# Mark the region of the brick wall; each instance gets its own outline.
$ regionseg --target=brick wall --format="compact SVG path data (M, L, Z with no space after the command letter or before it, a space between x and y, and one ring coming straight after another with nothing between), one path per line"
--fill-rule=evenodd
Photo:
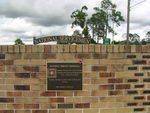
M26 46L12 46L0 46L0 113L150 113L150 45L144 46L125 46L121 45L115 46L89 45L44 45L40 45L34 46L30 45ZM46 81L47 77L46 72L46 62L82 62L83 66L83 91L47 91L46 86Z

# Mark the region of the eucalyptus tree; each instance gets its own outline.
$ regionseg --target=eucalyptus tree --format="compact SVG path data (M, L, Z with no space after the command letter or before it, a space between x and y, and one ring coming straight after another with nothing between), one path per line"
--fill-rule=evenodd
M150 32L149 30L146 34L146 37L149 38L150 38Z
M147 45L145 44L150 44L150 32L149 30L146 34L146 37L143 39L142 39L141 43Z
M139 44L140 42L140 37L137 33L131 34L130 32L129 36L129 40L131 44Z
M140 44L140 35L139 35L136 33L129 33L129 40L128 38L129 44L136 44L136 45ZM127 42L126 38L127 34L128 33L124 33L123 35L123 39L124 38L126 39L122 42L125 42L122 44L126 44Z
M81 37L82 35L79 30L75 30L72 35L73 36L77 36Z
M71 18L75 20L72 22L72 27L76 26L80 26L82 29L83 30L82 33L86 38L89 34L87 23L87 17L88 15L86 11L88 10L87 6L84 6L80 9L78 9L74 11L71 15Z
M116 32L114 30L113 25L120 26L121 22L125 21L124 20L123 16L122 16L120 11L117 10L117 8L116 4L114 4L109 0L102 0L101 3L100 7L94 7L94 10L95 12L88 21L90 27L92 31L92 35L93 37L96 36L100 38L106 38L108 33L111 33L116 34Z
M99 37L100 38L104 37L104 33L107 31L105 31L106 29L105 28L106 24L106 20L107 16L105 12L104 11L100 9L99 11L93 14L92 15L90 19L88 19L88 22L87 20L89 26L91 29L92 33L92 37L95 38Z
M24 45L23 41L19 38L18 37L15 41L15 45Z

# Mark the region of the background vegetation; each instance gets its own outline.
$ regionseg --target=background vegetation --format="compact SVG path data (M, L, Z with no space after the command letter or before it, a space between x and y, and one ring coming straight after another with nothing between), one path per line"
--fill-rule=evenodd
M114 26L118 27L119 25L120 27L121 23L125 21L123 16L122 16L121 12L117 10L117 6L110 1L112 0L102 0L100 6L96 7L93 8L94 12L91 17L89 17L87 12L88 8L87 6L84 6L80 9L78 9L73 12L72 11L71 17L73 21L72 23L72 27L78 26L82 29L81 31L77 30L74 31L73 36L82 36L86 38L89 37L91 38L91 43L99 43L99 42L102 38L103 40L107 38L108 34L109 33L113 33L111 34L115 35L118 33L114 30ZM144 39L140 40L140 36L136 33L132 34L130 32L129 39L129 44L137 44L135 45L142 44L149 44L150 42L150 31L146 33L146 37ZM112 41L111 44L126 44L126 40L122 40L124 41Z

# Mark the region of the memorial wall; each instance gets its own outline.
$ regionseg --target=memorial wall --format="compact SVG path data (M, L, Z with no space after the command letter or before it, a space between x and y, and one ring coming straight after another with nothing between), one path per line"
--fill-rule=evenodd
M82 45L22 45L18 46L16 45L0 46L0 113L150 113L150 45L136 46L129 46L119 45L115 46L111 45L106 46L104 45L91 45L86 44Z

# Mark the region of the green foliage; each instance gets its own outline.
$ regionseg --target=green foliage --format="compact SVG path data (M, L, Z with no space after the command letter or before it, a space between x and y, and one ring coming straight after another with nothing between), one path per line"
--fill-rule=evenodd
M95 36L103 38L107 37L107 33L109 32L110 33L116 34L113 28L111 23L113 23L117 26L120 26L121 22L125 21L124 20L123 16L122 16L120 11L117 11L116 6L117 5L113 4L110 0L104 0L101 2L101 6L100 7L96 7L94 8L95 12L96 13L92 14L92 16L88 21L89 24L91 29L93 29L93 36Z
M141 44L146 45L146 44L150 44L150 32L149 30L146 34L146 38L142 39Z
M111 18L114 23L118 26L120 26L121 22L125 21L123 17L124 16L122 16L120 11L113 10L112 13Z
M111 44L115 44L116 45L120 43L119 41L115 41L115 40L111 42Z
M107 33L109 32L110 33L116 34L112 26L112 23L116 25L116 26L120 26L121 22L125 20L124 19L123 16L122 16L120 11L117 11L116 6L117 5L113 4L110 0L102 0L100 7L95 7L94 9L95 13L93 13L91 17L88 19L87 20L88 15L86 11L89 9L85 6L84 6L80 9L75 10L71 15L71 18L75 20L72 23L72 27L76 26L80 26L81 27L83 31L82 30L82 35L85 37L90 37L90 33L88 32L92 31L92 37L93 39L96 38L98 43L100 39L103 38L107 37Z
M93 44L97 44L95 40L92 38L91 39L90 43Z
M23 41L19 38L18 37L15 41L15 45L24 45Z
M129 45L143 45L150 44L150 39L149 38L145 38L140 41L135 41L133 42L129 41ZM122 45L126 45L127 41L125 40L123 41L112 41L111 45L112 44L116 44L115 45L119 44Z
M141 44L143 45L150 44L150 38L144 38L143 40L142 38Z
M90 37L89 30L88 26L86 25L83 30L82 33L84 36L85 37Z
M100 10L100 11L93 14L92 15L90 19L88 19L88 24L93 31L93 36L104 37L104 30L106 33L105 29L107 16L105 12L102 10Z
M78 36L82 37L82 35L79 30L75 30L72 35L73 36Z
M149 30L146 34L146 37L149 38L150 38L150 32Z
M136 43L140 42L140 36L137 34L136 33L132 34L130 32L129 37L129 41L132 43Z
M89 9L85 6L83 6L80 10L78 9L71 14L71 18L74 19L73 24L72 22L72 27L77 26L79 26L83 29L85 27L86 23L86 18L88 15L86 12L87 9Z
M83 6L80 10L78 9L71 14L71 18L75 20L72 22L72 27L77 26L79 26L83 29L82 33L84 37L86 37L90 36L89 31L89 29L87 25L87 18L88 14L85 12L88 10L87 6Z
M102 0L101 3L101 8L105 10L107 10L111 8L116 8L116 5L114 4L109 0Z

